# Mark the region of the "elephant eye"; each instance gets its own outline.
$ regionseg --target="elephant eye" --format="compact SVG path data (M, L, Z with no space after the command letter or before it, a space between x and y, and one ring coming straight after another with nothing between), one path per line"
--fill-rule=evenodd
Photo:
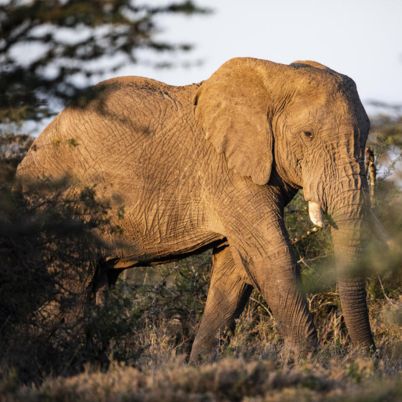
M304 131L303 134L306 138L311 139L313 138L313 133L309 131Z

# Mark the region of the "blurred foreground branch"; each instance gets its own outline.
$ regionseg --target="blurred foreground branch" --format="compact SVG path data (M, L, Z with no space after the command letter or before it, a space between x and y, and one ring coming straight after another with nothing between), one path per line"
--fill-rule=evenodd
M191 15L209 12L204 8L199 7L189 0L168 3L163 6L152 6L140 1L128 0L96 0L92 1L74 0L33 0L27 1L9 0L0 4L0 122L5 123L19 122L29 119L37 121L54 113L60 106L73 97L81 90L92 83L91 78L100 78L106 74L113 73L124 66L141 62L143 58L138 54L139 50L168 54L189 51L192 47L190 43L166 41L161 37L160 15Z

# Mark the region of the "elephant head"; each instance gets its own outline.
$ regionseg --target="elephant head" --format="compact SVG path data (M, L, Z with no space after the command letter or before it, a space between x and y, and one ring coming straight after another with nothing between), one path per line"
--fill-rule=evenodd
M315 225L322 226L321 210L331 215L333 223L332 234L338 270L338 288L346 323L353 343L367 347L373 346L366 301L365 281L353 268L361 250L362 227L366 213L364 150L370 124L357 92L355 83L349 78L315 62L301 61L288 65L277 64L262 60L239 58L226 63L206 81L200 87L195 99L195 114L204 131L206 138L211 142L218 153L223 153L229 167L242 176L249 177L256 185L267 185L276 175L293 187L302 188L309 207L310 218Z

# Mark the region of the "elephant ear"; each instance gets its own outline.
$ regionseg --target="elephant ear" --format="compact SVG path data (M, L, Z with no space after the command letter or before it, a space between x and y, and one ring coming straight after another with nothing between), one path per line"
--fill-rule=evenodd
M196 119L203 129L206 137L213 145L217 152L225 155L229 168L233 169L242 176L250 176L254 183L261 185L266 184L269 180L272 168L273 158L273 137L270 125L268 121L269 99L263 78L263 66L259 66L251 59L233 59L226 63L207 80L202 83L194 99Z

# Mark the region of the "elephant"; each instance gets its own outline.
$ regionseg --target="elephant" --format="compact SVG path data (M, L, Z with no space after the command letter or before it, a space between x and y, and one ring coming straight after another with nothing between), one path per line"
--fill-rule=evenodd
M147 78L135 77L119 77L101 82L86 92L84 98L66 107L38 137L18 168L17 177L21 183L69 177L69 191L73 192L81 186L95 186L98 199L111 200L110 222L118 224L121 230L102 234L105 246L100 257L108 277L124 269L162 263L210 248L214 249L212 274L205 310L191 352L191 361L210 353L218 330L233 323L246 304L252 288L256 288L266 300L288 345L300 351L314 351L318 346L316 330L303 293L300 288L300 272L284 222L284 207L302 188L311 221L318 227L323 225L323 213L329 214L337 269L337 285L347 328L353 344L369 350L375 348L369 321L364 273L352 269L361 254L363 226L369 219L364 154L370 123L352 79L314 61L299 61L286 65L259 59L238 57L227 61L204 82L183 86L173 86Z

